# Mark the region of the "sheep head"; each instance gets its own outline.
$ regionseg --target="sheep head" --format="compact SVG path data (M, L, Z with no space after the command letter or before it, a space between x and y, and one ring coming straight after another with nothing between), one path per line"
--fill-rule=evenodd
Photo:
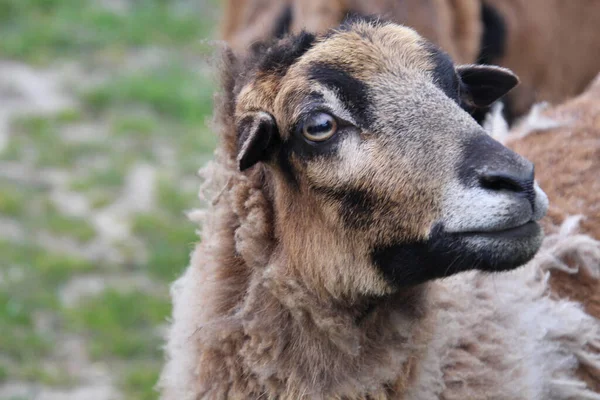
M467 270L500 271L516 268L532 258L540 246L543 235L537 222L547 210L547 198L534 182L533 165L489 137L463 108L489 105L519 83L517 77L508 70L490 66L455 66L447 55L408 28L380 21L354 21L318 37L305 33L284 39L258 53L237 85L235 103L238 148L237 161L241 171L263 168L272 197L279 252L304 278L334 294L382 294Z

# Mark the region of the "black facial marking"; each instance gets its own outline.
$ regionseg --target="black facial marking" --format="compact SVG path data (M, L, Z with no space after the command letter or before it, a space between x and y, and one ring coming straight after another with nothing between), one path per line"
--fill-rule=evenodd
M292 7L289 5L284 8L282 15L280 15L276 21L274 30L273 31L273 37L278 38L282 38L290 33L293 16L293 12Z
M339 188L335 189L329 188L315 188L316 191L340 203L340 214L343 222L346 228L361 230L368 227L372 222L373 212L377 206L377 199L367 191L353 188Z
M497 63L500 58L502 58L505 52L506 42L506 25L504 19L495 8L483 2L481 10L481 17L483 25L483 31L481 41L481 47L477 62L483 64L492 64Z
M277 164L282 172L286 180L291 187L298 187L298 180L296 176L296 173L290 160L291 154L291 146L283 144L278 153Z
M442 224L437 224L432 230L429 239L422 241L374 248L371 254L374 263L382 273L385 279L397 287L406 287L416 285L427 281L452 275L464 271L475 269L491 272L499 272L513 269L529 261L533 254L516 253L508 255L503 252L496 251L493 247L483 246L475 251L468 249L464 234L456 233L448 233L444 231ZM536 224L531 224L531 232L525 232L529 235L539 234L540 227Z
M341 213L345 225L357 229L363 229L369 226L372 221L373 211L376 205L376 201L367 191L354 189L346 192L342 198Z
M370 105L368 89L366 84L360 80L354 77L339 67L325 63L319 62L312 65L309 70L308 75L309 79L315 80L331 90L335 91L348 110L354 117L358 125L364 129L368 128L373 122L374 117L373 113L370 109Z
M445 94L453 100L459 103L459 80L454 67L454 64L449 55L428 42L427 47L435 66L433 71L432 71L435 84L443 90Z
M279 76L283 76L294 62L313 46L315 42L315 35L303 31L299 34L295 36L291 36L278 42L270 47L266 50L258 48L255 51L263 53L258 63L258 70L264 73L273 74Z

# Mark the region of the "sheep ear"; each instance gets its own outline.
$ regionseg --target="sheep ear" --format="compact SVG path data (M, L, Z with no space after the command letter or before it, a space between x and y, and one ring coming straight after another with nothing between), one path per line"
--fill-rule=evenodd
M268 156L268 151L273 143L277 131L277 127L273 116L266 112L259 111L255 112L251 112L243 116L237 126L238 150L237 162L241 172L251 167L260 161L264 161Z
M461 79L462 99L467 105L480 108L488 106L506 94L519 83L518 77L511 71L505 68L487 65L463 65L456 68L457 72Z

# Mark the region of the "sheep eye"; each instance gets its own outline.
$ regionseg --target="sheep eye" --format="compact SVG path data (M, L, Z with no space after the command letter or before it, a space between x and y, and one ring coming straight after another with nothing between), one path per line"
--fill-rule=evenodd
M329 114L320 112L322 113L316 113L308 117L303 123L302 130L303 135L309 140L316 142L321 142L326 140L333 136L337 129L337 123L333 116Z

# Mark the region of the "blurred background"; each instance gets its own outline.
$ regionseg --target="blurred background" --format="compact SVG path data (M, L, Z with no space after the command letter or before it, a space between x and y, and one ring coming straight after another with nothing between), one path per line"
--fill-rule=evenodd
M78 399L93 400L158 398L153 390L162 362L162 338L170 311L167 287L182 272L197 236L184 211L198 205L196 172L211 156L216 139L207 124L211 116L214 79L209 64L213 52L206 38L211 38L221 11L218 0L0 0L0 399Z

